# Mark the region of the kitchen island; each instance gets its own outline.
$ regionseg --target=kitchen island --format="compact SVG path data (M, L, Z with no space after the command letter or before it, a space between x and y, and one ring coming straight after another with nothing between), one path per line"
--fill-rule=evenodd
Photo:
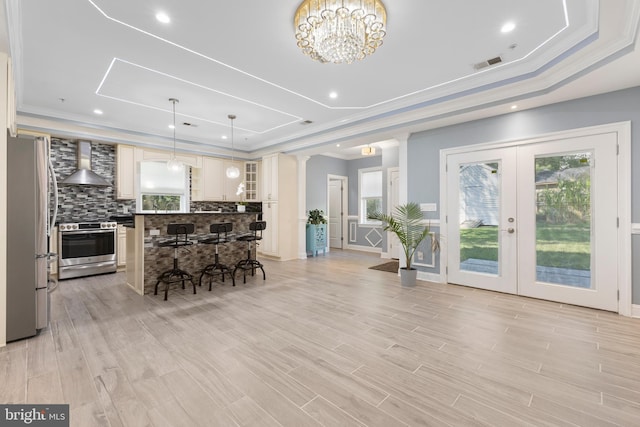
M198 241L211 235L209 231L210 224L231 222L233 226L232 237L249 233L249 224L257 219L261 212L226 212L222 213L212 212L197 212L193 213L157 213L135 214L134 225L127 228L126 253L126 272L127 284L139 294L152 293L158 277L161 273L173 267L173 247L161 247L157 244L176 237L167 234L167 225L171 223L194 223L196 232L189 235L189 240L194 241L193 245L179 249L179 267L191 273L197 282L202 270L209 264L213 263L215 245L198 243ZM220 262L232 268L240 260L247 257L247 246L245 242L231 242L219 245ZM255 245L252 249L252 256L255 257ZM225 278L230 284L232 280Z

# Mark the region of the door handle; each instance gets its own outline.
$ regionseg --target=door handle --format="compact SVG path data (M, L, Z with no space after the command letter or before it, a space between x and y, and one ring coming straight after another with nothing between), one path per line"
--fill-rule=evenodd
M515 231L515 229L510 227L510 228L507 229L507 231L509 234L513 234Z

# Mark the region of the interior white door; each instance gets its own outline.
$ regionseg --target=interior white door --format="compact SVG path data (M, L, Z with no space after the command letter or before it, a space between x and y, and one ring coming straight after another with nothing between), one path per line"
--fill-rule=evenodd
M400 177L398 168L389 169L389 208L389 213L392 214L394 210L399 204L399 189ZM390 258L395 259L400 259L400 250L401 246L396 234L389 232L386 237L389 239L388 250Z
M595 135L547 141L503 148L447 155L447 249L449 282L491 290L613 311L618 311L617 243L617 133Z
M515 230L516 208L515 185L516 151L510 148L505 148L448 155L447 160L447 238L448 282L507 293L517 293L517 246Z
M342 206L343 192L342 180L338 179L330 179L329 184L329 245L332 248L337 248L342 249L343 241L342 218L343 207Z
M518 249L521 260L519 271L519 294L528 296L618 312L617 247L617 134L609 133L522 146L518 148L518 214L521 230L518 234Z

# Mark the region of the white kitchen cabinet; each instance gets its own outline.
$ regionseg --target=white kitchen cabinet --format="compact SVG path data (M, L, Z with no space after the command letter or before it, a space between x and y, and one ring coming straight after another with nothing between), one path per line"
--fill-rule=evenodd
M245 162L244 167L245 191L245 200L251 202L257 202L261 200L260 184L262 180L260 174L261 170L260 166L260 162L249 161L251 162Z
M295 157L288 155L276 154L263 157L262 165L262 202L263 218L267 223L266 229L263 233L263 239L259 248L261 254L278 258L282 260L297 259L298 232L297 203L297 162Z
M201 176L200 189L202 195L201 200L206 201L216 201L223 200L224 194L224 186L223 182L224 174L224 164L223 159L207 157L203 157L202 164L200 171Z
M116 149L117 153L116 174L116 199L136 199L135 190L136 168L135 147L126 145L118 145Z
M278 202L269 201L267 202L263 202L262 210L263 214L262 219L267 222L266 228L262 233L263 238L259 243L258 249L261 254L275 257L279 257L278 244L278 216Z
M127 250L126 241L126 227L120 223L117 228L117 267L122 267L126 266L126 248Z
M194 201L241 201L241 195L236 195L238 185L242 182L244 166L244 162L227 160L205 156L202 159L202 168L192 168L192 192L191 199ZM226 177L226 168L234 164L242 172L238 178L232 179Z
M279 158L280 154L274 154L263 157L262 164L262 190L263 200L278 200L278 184ZM295 176L288 178L290 179L297 180Z
M116 181L116 199L136 199L137 164L141 161L160 161L164 162L169 161L172 155L172 151L167 151L144 149L127 145L120 144L117 146ZM187 166L198 167L202 167L202 156L186 154L176 153L176 158Z

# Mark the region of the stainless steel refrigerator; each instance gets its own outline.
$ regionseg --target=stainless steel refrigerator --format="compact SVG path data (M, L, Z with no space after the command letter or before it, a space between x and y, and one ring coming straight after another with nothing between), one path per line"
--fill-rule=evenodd
M41 329L47 327L49 320L49 260L53 257L48 248L49 236L54 224L57 210L57 188L49 153L50 146L48 138L13 138L9 136L7 148L8 200L7 231L8 246L7 251L7 341L12 341L33 336Z

